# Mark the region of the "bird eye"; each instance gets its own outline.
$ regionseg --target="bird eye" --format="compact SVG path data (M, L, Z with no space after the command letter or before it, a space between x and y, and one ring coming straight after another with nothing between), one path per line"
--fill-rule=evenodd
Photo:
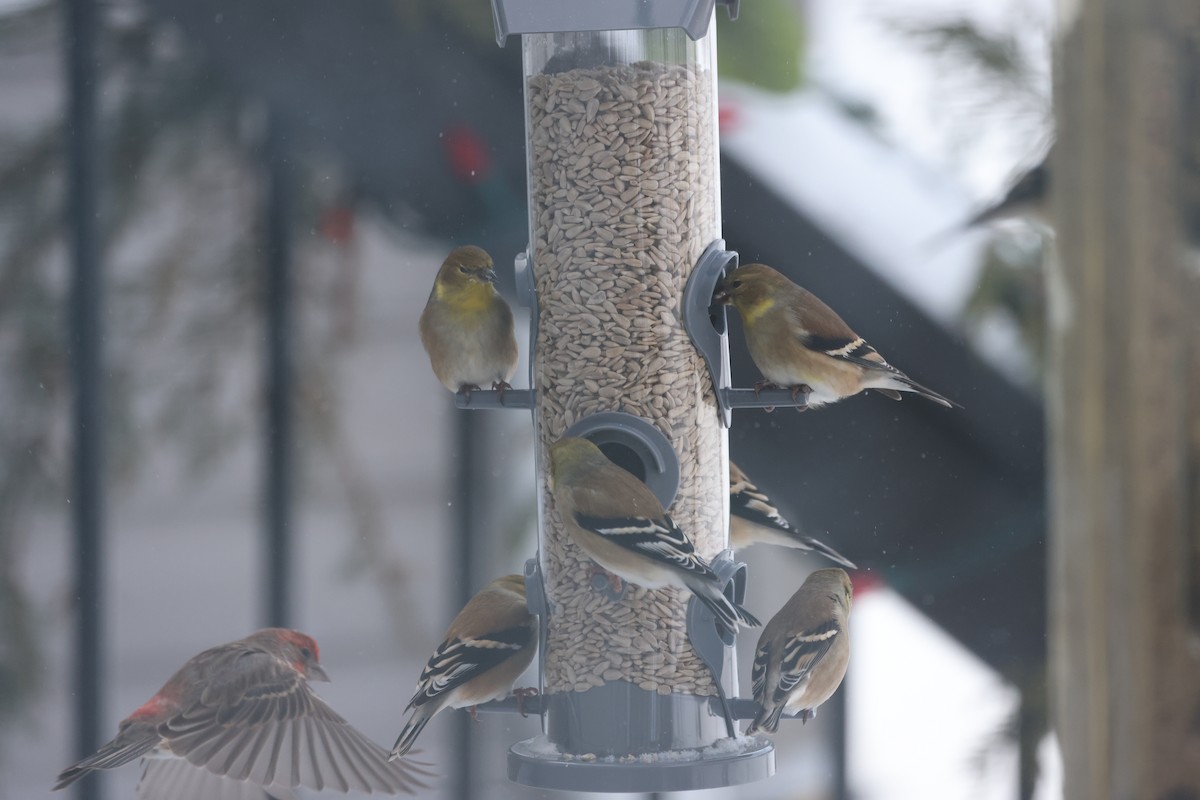
M470 271L464 266L460 265L459 267L459 271L464 274L466 274Z
M731 288L735 289L739 288L742 284L742 282L739 278L739 280L732 281Z
M312 652L308 647L301 647L300 652L303 658L308 659L312 657Z

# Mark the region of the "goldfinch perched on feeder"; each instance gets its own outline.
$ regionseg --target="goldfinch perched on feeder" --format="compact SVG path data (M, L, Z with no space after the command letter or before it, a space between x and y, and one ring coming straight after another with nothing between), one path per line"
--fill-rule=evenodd
M657 497L635 476L610 461L596 445L584 438L564 437L550 446L550 485L556 507L574 541L603 568L625 580L649 589L673 586L688 589L713 612L721 627L736 634L739 622L755 627L762 623L724 595L719 578L694 549L692 542L665 512Z
M272 797L293 797L291 789L301 786L315 790L385 794L412 793L420 784L413 773L428 774L409 763L386 764L387 752L352 727L313 692L308 681L329 681L319 662L319 650L313 638L293 630L274 628L261 630L241 640L209 649L191 658L146 702L121 723L118 734L95 754L61 772L53 789L61 789L93 770L117 767L144 756L148 759L137 797L169 797L173 800L209 800L219 791L223 797L263 795L264 790Z
M770 499L753 484L737 465L729 461L730 483L730 545L735 551L758 543L764 543L818 553L837 563L852 569L857 568L854 564L832 548L816 539L803 535L793 528L771 503Z
M800 716L803 723L815 716L817 707L831 697L844 678L850 654L848 624L853 592L851 582L846 572L836 567L813 572L787 603L769 622L760 636L752 669L753 697L760 709L746 733L752 734L761 729L774 734L784 712Z
M488 385L503 392L517 367L518 351L511 309L495 288L496 275L490 255L479 247L468 245L455 248L447 257L439 270L430 295L419 321L421 339L437 378L452 392L467 392Z
M410 713L389 757L393 761L409 751L425 725L444 708L473 707L483 703L508 696L514 683L531 663L537 648L536 620L527 610L524 577L514 574L493 580L473 597L452 622L444 638L421 673L416 690L405 711Z
M714 298L718 302L733 305L740 313L751 357L769 383L792 388L794 397L801 391L807 392L807 407L818 407L872 389L896 400L901 399L900 392L914 392L949 408L957 404L915 382L904 373L888 364L876 350L860 337L830 308L813 294L793 283L777 271L763 264L750 264L738 268L726 276Z

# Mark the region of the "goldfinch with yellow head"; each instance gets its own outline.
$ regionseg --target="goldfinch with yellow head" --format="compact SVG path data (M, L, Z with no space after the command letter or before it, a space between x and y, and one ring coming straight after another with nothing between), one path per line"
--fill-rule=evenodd
M469 391L486 386L502 391L510 387L508 382L517 368L518 352L512 310L495 288L496 274L491 256L479 247L468 245L455 248L447 257L439 270L430 295L419 321L421 339L436 377L452 392Z

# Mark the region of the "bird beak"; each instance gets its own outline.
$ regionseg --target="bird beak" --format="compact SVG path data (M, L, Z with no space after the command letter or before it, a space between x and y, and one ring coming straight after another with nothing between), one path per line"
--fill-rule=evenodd
M482 274L484 280L490 284L495 284L498 278L497 274L494 269L487 269Z
M310 681L331 682L330 678L322 666L316 663L311 663L308 665L307 676Z
M720 284L714 294L713 297L713 303L720 305L728 305L731 301L731 296L726 290L724 284Z

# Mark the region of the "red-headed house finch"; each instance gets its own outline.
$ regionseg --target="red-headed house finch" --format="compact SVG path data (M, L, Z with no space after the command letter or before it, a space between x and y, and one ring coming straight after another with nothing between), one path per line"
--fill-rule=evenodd
M807 406L815 408L872 389L894 400L902 399L900 392L913 392L949 408L958 404L919 384L885 361L875 349L859 336L825 303L772 268L762 264L749 264L736 269L726 276L713 300L733 306L741 316L751 358L768 382L797 391L808 389Z
M115 768L140 757L173 757L218 776L251 784L285 798L294 787L371 794L413 793L414 787L423 786L413 773L428 774L411 763L387 762L387 754L333 711L309 686L309 680L330 680L319 663L319 647L311 637L289 629L267 628L235 642L211 648L193 657L149 700L120 723L118 734L95 754L61 772L53 789L63 789L90 770ZM169 797L173 800L211 800L210 789L218 783L198 776L190 780L180 766L148 764L138 797Z

